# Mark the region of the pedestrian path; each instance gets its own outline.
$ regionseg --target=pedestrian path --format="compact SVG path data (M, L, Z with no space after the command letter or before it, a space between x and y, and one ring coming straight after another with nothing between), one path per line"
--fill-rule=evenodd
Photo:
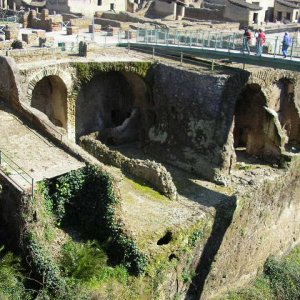
M255 55L255 46L250 47L251 53L243 52L243 34L230 33L190 32L146 30L138 30L135 41L123 41L121 45L137 49L151 50L154 55L156 51L163 51L179 55L189 55L195 57L200 57L210 59L227 59L234 62L259 66L296 71L300 72L300 45L298 45L298 40L295 40L289 50L287 58L283 58L281 54L282 45L279 38L267 38L266 46L264 48L264 53L260 56Z

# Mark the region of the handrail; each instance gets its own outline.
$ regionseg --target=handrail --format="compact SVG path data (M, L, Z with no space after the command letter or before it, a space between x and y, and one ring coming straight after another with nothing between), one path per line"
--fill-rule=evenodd
M2 165L3 167L3 162L6 162L9 167L13 170L17 172L17 176L18 175L24 179L25 181L31 185L31 195L33 198L34 194L34 178L33 178L24 170L8 156L1 150L0 151L0 169L2 169L4 173L10 177L12 181L14 181L23 191L24 189L10 176L9 176L8 172L6 172L4 168L1 168ZM29 178L27 178L23 175L25 175ZM22 172L22 173L18 171L21 170Z
M144 30L138 29L136 36L136 43L155 44L159 44L177 46L186 46L204 48L210 48L216 50L223 49L229 52L231 50L243 50L244 44L243 42L245 38L242 33L237 33L222 31L211 31L179 30L175 30L171 29L167 30ZM277 36L275 37L267 36L265 45L268 53L274 55L281 54L282 37ZM289 48L289 59L298 58L300 57L300 38L296 36L292 37L292 44ZM252 52L256 50L255 36L251 40Z

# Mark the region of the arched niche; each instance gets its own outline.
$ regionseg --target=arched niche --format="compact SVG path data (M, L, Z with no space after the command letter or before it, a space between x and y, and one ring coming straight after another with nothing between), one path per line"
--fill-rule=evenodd
M139 140L143 130L143 120L142 115L148 104L147 99L147 87L143 79L139 76L133 73L127 72L119 72L114 71L101 73L95 76L87 83L83 85L78 95L76 106L76 137L78 141L80 136L94 132L98 132L98 138L103 142L109 145L118 145Z
M54 125L67 129L67 89L64 83L60 77L55 75L51 75L42 78L41 80L37 82L32 92L31 102L31 106L37 109L47 115L49 119Z
M300 121L299 112L296 107L295 102L295 88L293 83L290 79L283 78L273 84L269 102L269 107L275 111L278 115L278 119L280 123L281 127L283 131L286 135L286 141L285 146L286 150L297 149L300 151Z
M264 126L267 120L267 116L266 111L264 108L266 105L266 99L264 95L261 90L260 86L256 84L249 84L243 89L238 97L235 108L235 116L234 139L234 147L237 149L245 149L248 154L256 155L264 153L265 139Z

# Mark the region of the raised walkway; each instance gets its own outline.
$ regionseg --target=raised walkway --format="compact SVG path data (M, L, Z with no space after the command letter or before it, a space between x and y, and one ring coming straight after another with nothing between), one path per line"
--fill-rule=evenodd
M1 162L0 169L7 175L22 189L26 191L31 191L33 185L37 182L45 178L52 178L66 173L72 170L83 167L84 163L78 160L53 144L50 141L43 137L36 131L25 124L2 102L0 102L0 127L1 133L0 140Z
M222 33L211 32L175 31L149 30L138 30L136 33L136 38L126 41L121 41L119 45L127 47L132 49L151 52L155 55L161 53L177 56L187 56L198 57L208 59L226 60L239 63L286 70L296 71L300 72L300 40L295 38L290 48L288 57L285 60L281 54L282 42L280 37L267 37L266 43L264 47L264 53L260 56L255 56L255 43L254 39L252 40L251 53L243 52L243 35L239 33L221 32Z

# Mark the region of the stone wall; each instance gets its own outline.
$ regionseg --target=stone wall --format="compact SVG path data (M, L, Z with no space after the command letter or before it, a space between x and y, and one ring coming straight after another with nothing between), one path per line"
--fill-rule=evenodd
M274 11L274 19L277 19L278 21L283 21L284 19L288 20L292 22L296 22L297 23L299 16L300 9L288 7L289 6L283 5L281 4L276 1L275 0ZM282 16L281 19L281 20L278 19L278 14L280 11ZM290 14L290 19L288 18L288 14Z
M0 234L1 244L5 243L6 247L19 251L21 234L21 203L27 201L31 201L31 197L27 194L21 189L8 177L0 170L0 215L1 229Z
M154 9L155 15L160 18L164 18L168 17L171 19L175 20L176 16L176 9L177 5L175 2L171 2L161 1L157 0L156 2L155 0Z
M224 235L222 243L216 256L210 258L213 262L210 273L206 280L203 292L200 298L204 300L213 299L222 295L233 288L237 288L245 284L255 277L259 269L261 269L267 258L271 255L280 255L285 254L295 246L300 243L300 173L300 163L299 157L292 163L292 167L285 173L278 177L269 176L260 186L253 188L244 193L240 190L237 196L237 206L231 224Z
M94 20L95 24L98 24L102 26L103 28L108 27L108 26L121 28L121 27L125 25L122 22L108 19L102 18L95 18Z
M171 164L200 175L210 180L218 177L221 169L228 169L230 158L234 154L231 138L229 134L232 126L236 94L240 90L247 80L247 72L235 79L234 74L212 74L185 70L161 64L154 67L148 77L149 83L152 89L154 108L148 111L149 126L146 130L146 151Z
M12 103L17 103L19 102L20 92L19 88L21 79L20 78L19 70L13 59L6 57L1 57L0 55L0 70L1 68L0 77L0 98L1 98Z
M92 25L92 19L90 18L75 18L77 19L72 19L70 20L71 26L76 26L80 28L88 28L91 23Z
M28 62L28 60L33 61L51 59L55 58L56 59L62 58L65 55L60 48L40 48L36 49L32 48L33 49L27 49L27 51L18 50L14 50L6 51L6 55L14 59L17 63Z
M224 19L223 16L223 10L218 9L200 8L186 7L185 10L185 18L189 18L201 20L217 20L219 21Z
M130 159L121 154L120 152L111 150L106 146L99 141L94 138L92 134L89 136L84 136L80 138L80 144L84 149L95 157L100 161L105 164L109 164L117 167L121 169L128 174L133 176L147 181L151 185L159 191L170 199L175 200L177 196L177 192L171 176L169 172L160 164L154 161L146 160Z

